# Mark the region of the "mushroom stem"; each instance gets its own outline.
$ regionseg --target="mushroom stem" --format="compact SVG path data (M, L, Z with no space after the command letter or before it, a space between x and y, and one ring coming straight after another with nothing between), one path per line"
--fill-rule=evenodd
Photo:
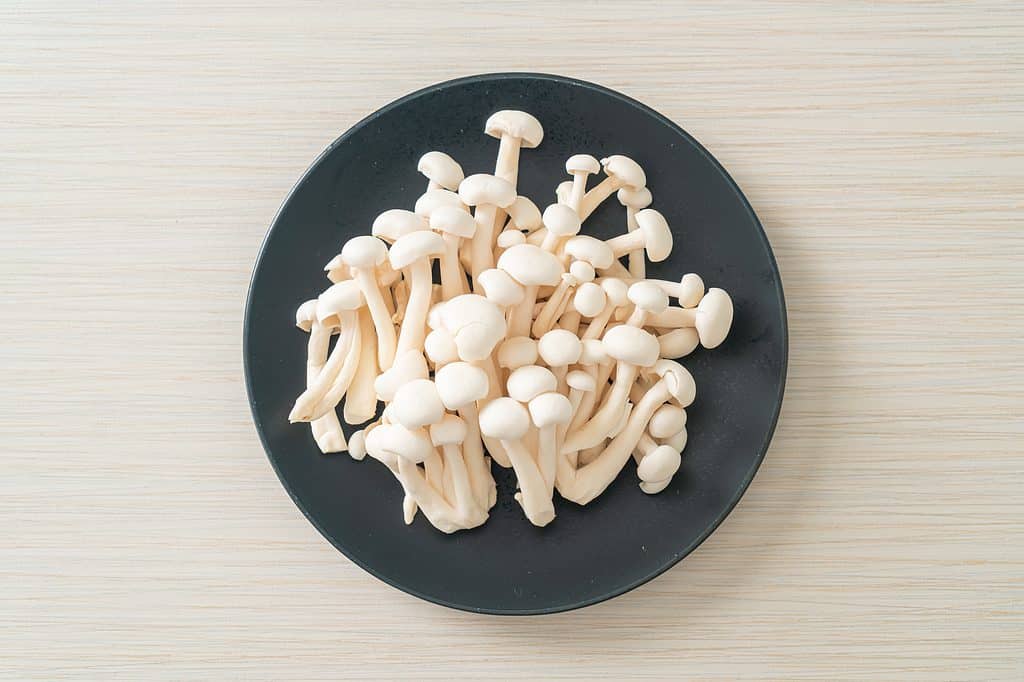
M539 472L545 483L548 496L552 495L556 476L558 455L557 436L557 425L552 424L541 427L538 431L537 462Z
M574 310L566 310L561 316L558 321L558 328L564 329L578 335L579 329L582 317L578 311Z
M482 361L471 363L484 369L488 377L488 392L481 404L488 402L500 396L502 383L493 359L489 357ZM481 435L482 440L491 456L501 467L508 468L512 465L501 440ZM478 421L478 415L474 422Z
M444 234L445 250L440 259L440 273L443 299L448 300L462 294L469 293L463 269L459 260L459 247L461 240L458 236L451 234Z
M519 481L520 491L516 496L522 507L527 518L536 526L545 526L553 520L555 515L551 495L546 495L547 485L539 469L521 441L501 441L510 459L513 468Z
M360 355L356 372L348 391L343 411L345 422L349 424L360 424L373 418L377 409L377 400L374 384L378 371L376 353L376 336L372 320L367 309L361 309L358 314L358 322L360 326Z
M621 183L616 177L608 176L601 180L595 187L585 194L580 204L579 211L580 219L584 220L592 214L600 204L622 187Z
M471 275L473 280L474 291L480 294L476 280L481 272L494 267L494 254L493 250L494 228L497 217L497 207L489 204L481 204L476 207L474 215L477 225L476 231L470 242Z
M593 318L581 338L581 340L588 340L599 339L603 333L611 317L616 310L616 306L609 303L603 311L599 313L597 317Z
M693 327L696 325L697 313L697 309L693 308L668 307L663 311L659 313L648 316L648 324L654 327L672 329L676 328Z
M571 288L575 286L575 278L565 275L561 280L554 291L544 304L532 325L532 330L534 337L538 338L550 330L561 311L563 311L568 300Z
M331 329L314 318L311 323L310 334L307 350L307 386L314 382L322 369L327 358L331 333ZM348 448L336 412L332 410L323 416L311 422L312 435L322 453L343 452Z
M494 175L505 180L515 187L517 183L519 158L521 145L521 138L515 137L511 135L502 135L500 138L498 154L496 160Z
M646 275L646 264L645 255L641 252L633 252L629 253L628 260L628 271L633 278L640 279L645 279ZM635 217L638 210L632 206L627 205L626 208L628 233L636 232L639 228Z
M425 335L426 321L431 302L432 288L432 276L429 258L419 258L410 264L408 268L410 274L409 297L395 352L396 356L413 349L418 350L422 348Z
M415 502L427 517L431 524L447 534L465 527L457 521L455 511L434 488L430 485L417 465L402 457L397 457L398 477L407 493Z
M311 421L325 415L340 399L351 380L351 374L354 374L358 358L358 323L355 311L343 311L341 317L341 332L335 346L322 369L315 379L297 399L289 415L289 422ZM333 404L326 399L334 388L339 386L343 389ZM346 382L343 370L349 375Z
M617 364L615 380L602 405L590 420L574 431L569 432L562 447L562 452L572 452L595 446L605 437L615 425L625 407L630 388L638 374L638 366L620 362Z
M485 456L479 425L479 415L477 406L471 403L458 410L458 414L464 421L466 425L466 435L462 447L463 458L465 462L477 504L482 510L490 509L492 493L496 487Z
M382 371L388 369L392 364L395 354L395 329L389 312L373 272L357 268L353 270L353 275L362 292L376 329L378 365Z
M537 299L538 285L524 287L524 297L522 301L511 308L509 313L508 328L508 336L528 336L531 330L532 311Z
M619 258L627 254L643 249L646 244L644 234L640 229L632 232L628 232L609 239L605 242L612 250L615 257Z
M467 521L472 517L486 510L486 506L480 506L479 501L471 484L467 467L459 447L454 444L443 444L442 449L446 479L450 471L450 478L452 482L454 502L460 516Z

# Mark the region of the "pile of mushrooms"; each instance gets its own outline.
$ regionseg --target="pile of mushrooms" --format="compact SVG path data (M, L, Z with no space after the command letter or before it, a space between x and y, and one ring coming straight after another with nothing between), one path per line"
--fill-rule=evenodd
M544 135L540 121L525 112L507 110L494 113L486 122L485 133L500 140L494 173L465 176L460 164L439 150L425 153L417 166L428 182L412 210L390 209L376 217L370 235L351 238L325 269L332 286L298 308L296 324L309 334L305 391L296 399L289 421L308 423L322 453L348 451L355 460L369 455L389 468L404 490L404 520L410 524L419 509L436 528L447 533L483 525L497 499L491 464L513 468L519 484L515 498L531 523L542 527L555 519L554 492L582 506L601 494L633 458L641 491L652 495L665 489L678 469L687 440L686 409L696 397L693 376L675 359L723 343L732 323L731 297L691 273L676 281L646 279L646 263L667 259L674 239L666 218L653 208L643 169L627 156L572 155L564 165L570 179L557 186L556 201L541 212L534 202L516 192L520 150L538 147ZM613 194L625 210L624 232L604 241L581 233L582 223ZM371 422L346 441L336 409L344 398L342 418L351 425ZM588 178L603 171L604 177L588 191Z

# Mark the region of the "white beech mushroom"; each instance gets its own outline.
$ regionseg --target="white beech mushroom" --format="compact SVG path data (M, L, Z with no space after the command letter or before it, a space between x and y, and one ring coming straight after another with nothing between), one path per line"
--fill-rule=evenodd
M303 303L296 312L296 326L309 333L307 348L307 372L306 376L307 386L314 381L322 369L328 355L330 338L335 327L322 323L316 316L317 299L312 299ZM343 452L348 447L336 412L332 409L323 416L311 422L311 430L315 441L322 453Z
M683 276L678 283L662 280L648 280L658 285L665 291L667 295L678 300L680 307L687 308L696 307L705 294L705 289L703 281L696 273L688 273Z
M476 402L485 398L489 390L489 379L485 371L469 363L459 361L447 364L437 371L435 378L438 394L445 408L458 414L465 422L467 429L462 450L476 499L481 508L488 509L494 504L495 484L490 472L489 463L484 453L479 426L479 413Z
M637 212L650 206L653 200L651 193L646 187L640 188L624 187L617 192L618 201L626 208L627 216L627 232L634 232L639 228L635 217ZM646 275L646 265L642 254L634 252L629 254L628 261L628 270L634 278L643 279Z
M463 168L451 156L439 151L429 151L420 158L416 169L428 179L427 191L441 189L455 190L464 178Z
M509 321L509 334L516 336L524 336L528 334L532 325L532 310L537 297L538 286L557 286L564 271L561 263L555 255L538 247L528 244L521 244L510 248L504 252L498 260L497 267L506 272L527 289L523 300L511 309Z
M579 216L584 221L606 199L623 187L629 187L637 189L647 186L646 175L641 167L635 161L628 157L620 155L613 155L601 160L606 176L601 182L585 195L580 207Z
M555 392L547 392L534 397L528 404L528 409L534 425L538 430L537 466L546 485L548 497L552 496L557 470L557 460L559 456L557 438L558 428L567 424L572 416L572 408L569 400L565 395Z
M652 316L649 322L651 326L667 328L692 327L696 329L702 346L708 349L713 349L722 343L728 334L733 318L733 308L731 299L725 291L717 288L710 288L701 300L696 309L668 308L661 313Z
M378 365L382 371L390 367L395 355L396 336L395 329L376 278L376 270L387 260L388 254L386 245L378 238L371 236L359 236L348 240L343 247L341 254L343 260L349 268L365 299L376 330Z
M645 209L638 212L635 217L638 227L636 231L617 236L607 241L607 245L611 248L616 258L642 249L651 262L659 262L667 258L671 251L673 242L672 234L667 222L661 214L653 209Z
M479 273L494 266L493 241L498 209L503 209L513 203L516 198L515 187L501 178L491 175L477 174L466 177L459 187L459 196L466 205L475 207L474 218L477 224L476 232L470 243L470 269L475 288Z
M519 231L525 234L529 234L543 227L542 215L537 205L528 198L520 195L505 209L509 219L502 232Z
M538 337L550 330L565 311L577 287L585 283L591 283L595 277L594 269L588 262L576 260L570 264L569 272L562 275L562 280L548 299L543 305L532 326L533 335Z
M377 340L370 312L364 308L358 312L358 322L360 330L360 347L356 371L345 397L343 412L345 422L351 425L364 423L374 417L377 409L377 401L374 383L379 371L376 354Z
M449 414L444 416L441 421L430 426L429 431L433 445L441 448L446 475L450 471L453 484L454 499L448 501L454 504L456 515L465 528L474 527L487 521L487 506L481 504L474 492L467 467L463 458L462 445L467 433L467 423L457 416Z
M699 336L695 328L677 328L658 336L658 341L661 351L661 357L669 359L675 359L686 356L695 350L699 343Z
M476 223L469 214L455 207L445 206L434 210L429 219L430 228L441 234L444 240L445 247L440 259L440 272L443 301L469 292L458 254L461 240L473 238L477 227Z
M431 304L432 286L431 259L442 255L445 251L445 239L434 232L417 231L407 234L399 238L392 246L389 253L390 262L395 269L407 270L410 278L410 293L395 352L399 354L411 349L422 348L426 325L427 314Z
M418 198L414 206L414 213L428 219L432 216L433 212L442 207L448 207L460 210L468 214L469 209L462 201L458 194L454 191L439 189L437 190L430 190L426 192Z
M511 371L527 365L533 365L538 358L538 344L536 340L525 336L509 337L500 344L497 350L498 365L502 368Z
M578 215L581 204L586 191L587 176L600 172L601 166L597 158L587 154L577 154L572 156L566 161L565 168L566 172L573 176L572 190L567 203Z
M494 175L503 179L515 187L518 179L519 153L521 148L535 148L541 143L544 134L542 125L536 118L525 112L514 110L502 110L490 115L485 124L485 133L500 140Z

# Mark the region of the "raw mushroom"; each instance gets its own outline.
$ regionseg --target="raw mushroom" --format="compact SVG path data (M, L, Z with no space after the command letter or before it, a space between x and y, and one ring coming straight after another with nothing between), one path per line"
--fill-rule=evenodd
M396 347L396 354L400 354L408 350L422 348L425 331L427 314L430 307L432 291L432 277L430 260L445 253L445 239L433 232L418 231L404 235L394 243L389 253L390 264L396 269L407 269L410 279L410 295Z
M511 371L527 365L532 365L538 360L538 344L536 340L526 336L508 337L497 349L498 366Z
M310 333L307 350L307 386L315 380L327 359L330 339L334 327L322 323L317 319L316 312L317 299L311 299L302 304L296 312L296 326ZM347 446L336 412L332 410L322 417L311 422L311 428L315 442L323 453L341 452L346 450Z
M360 348L356 371L346 396L343 411L344 421L351 425L363 423L373 418L377 410L377 402L374 384L378 371L376 352L377 342L375 330L369 311L364 308L358 312L358 322L360 330Z
M469 210L455 191L440 189L436 190L430 190L426 192L418 198L414 206L414 212L423 217L429 219L438 208L447 207L458 209L468 214Z
M441 421L431 426L429 431L433 445L442 448L445 472L451 474L454 496L453 502L458 519L465 528L475 527L486 521L487 515L486 506L482 506L474 493L462 451L461 446L467 434L467 424L456 415L445 415Z
M538 438L537 463L541 475L547 487L548 496L552 496L557 469L558 450L557 433L559 428L568 424L572 416L572 409L569 399L560 393L548 392L537 396L528 402L528 408L532 420L539 433Z
M578 234L581 228L581 222L576 212L568 206L556 203L548 206L543 213L543 223L547 230L540 248L552 253L556 253L560 245L566 240Z
M607 177L585 195L579 211L580 218L585 221L590 215L603 201L623 187L629 187L638 189L646 186L646 176L642 168L634 161L628 157L620 155L613 155L601 160L602 165Z
M469 292L458 254L461 240L473 238L477 227L476 223L468 213L457 208L446 206L435 209L429 219L430 228L441 234L444 240L444 251L440 259L440 272L443 301Z
M680 306L684 308L692 308L697 306L705 293L704 281L695 273L688 273L683 276L679 282L671 282L663 280L648 280L660 286L670 297L677 298Z
M660 314L651 316L648 322L651 326L665 328L694 327L698 333L701 345L708 349L713 349L722 343L728 334L733 318L733 307L731 299L725 291L717 288L710 288L701 300L696 309L668 308Z
M572 262L568 273L562 275L562 280L543 306L536 318L532 327L533 335L538 337L550 330L566 309L577 287L585 283L592 283L595 277L594 269L588 262L576 260Z
M373 236L392 244L402 237L411 233L419 231L425 231L429 229L429 225L425 217L416 213L401 209L389 209L377 216L372 225L371 232Z
M383 295L376 278L376 270L387 260L388 254L387 248L382 241L372 236L360 236L350 239L344 246L341 253L343 262L348 266L365 299L376 330L378 364L381 370L385 370L391 366L395 354L396 336L390 313L385 305Z
M515 231L520 231L527 234L534 232L543 226L542 214L534 202L524 196L517 196L514 202L505 208L509 218L502 232Z
M459 187L459 195L463 202L475 208L474 218L478 226L470 246L470 269L475 288L479 273L494 266L493 245L495 225L498 209L507 207L515 201L516 195L514 186L507 181L492 175L478 174L467 177Z
M538 247L528 244L524 244L510 247L499 258L497 266L526 288L524 300L511 309L509 321L509 334L515 336L526 336L530 331L533 306L536 300L539 286L557 286L564 271L560 261L553 254Z
M506 271L495 268L481 272L478 281L485 296L488 300L501 307L507 309L521 302L526 294L522 285L515 281Z
M617 196L620 203L626 208L627 216L627 232L634 232L639 228L635 217L637 212L648 207L652 201L652 195L646 187L638 188L624 187L618 191ZM646 276L645 261L642 254L634 252L629 254L628 263L628 269L633 278L642 279Z
M653 262L659 262L667 258L671 251L673 242L672 234L667 222L661 214L653 209L644 209L636 214L636 220L639 229L613 238L606 242L613 251L616 258L635 251L644 250L648 258Z
M466 425L466 434L463 440L463 455L468 471L475 498L482 509L489 509L495 501L495 484L490 472L489 464L484 454L479 425L479 412L475 402L483 399L489 391L489 380L486 372L478 367L466 362L451 362L437 371L435 378L438 394L445 408L458 413Z
M536 118L525 112L513 110L502 110L490 115L485 124L485 133L500 140L494 175L505 180L514 187L517 183L520 148L535 148L541 143L544 134L542 125Z
M588 175L597 174L601 169L601 165L595 157L585 154L577 154L570 157L566 162L565 166L566 172L573 176L572 189L567 203L578 215L583 199L586 192L586 184Z
M672 359L683 357L691 353L699 344L699 336L695 328L678 328L657 336L660 349L660 353L663 358Z
M464 177L463 169L451 156L439 151L431 151L424 154L419 160L417 170L429 180L427 190L433 190L442 189L455 190L462 181Z

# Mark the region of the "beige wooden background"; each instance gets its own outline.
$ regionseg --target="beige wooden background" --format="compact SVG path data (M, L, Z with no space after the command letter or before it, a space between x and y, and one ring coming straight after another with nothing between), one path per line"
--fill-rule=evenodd
M1024 11L1018 3L717 3L701 8L666 2L517 2L171 3L5 1L0 8L0 674L13 678L395 678L683 677L1020 679L1024 674L1024 315ZM250 269L268 223L291 185L327 143L363 116L408 91L454 76L498 70L534 70L572 75L617 88L666 113L704 142L743 186L772 239L786 285L792 338L789 386L779 429L764 466L741 504L717 533L679 567L625 597L575 613L526 620L479 617L424 604L370 578L331 548L295 509L273 474L250 423L241 370L241 314Z

